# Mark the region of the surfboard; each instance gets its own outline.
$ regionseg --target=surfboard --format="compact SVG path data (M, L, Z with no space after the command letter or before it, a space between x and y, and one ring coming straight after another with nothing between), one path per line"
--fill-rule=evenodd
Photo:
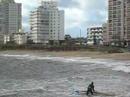
M93 95L86 95L86 91L75 91L75 94L80 95L85 95L89 97L100 96L106 96L104 97L109 96L114 96L112 97L117 96L113 93L107 93L95 91Z

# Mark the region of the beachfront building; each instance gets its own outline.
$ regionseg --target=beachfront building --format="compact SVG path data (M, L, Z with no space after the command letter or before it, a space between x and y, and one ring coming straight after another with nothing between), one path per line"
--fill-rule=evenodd
M27 43L27 36L26 32L25 34L23 30L19 30L19 32L15 33L12 34L12 40L18 45L23 45Z
M38 43L47 44L50 42L51 44L58 43L64 40L64 12L63 10L59 10L58 7L58 3L55 1L41 1L40 6L33 11L31 11L30 19L31 31L31 39L32 39L34 43Z
M11 36L6 34L6 36L5 34L3 38L4 38L3 42L4 40L4 44L6 44L11 41Z
M117 46L126 44L126 43L130 41L130 0L109 0L109 11L108 24L109 30L108 28L109 32L109 39L111 44L113 45L117 45Z
M88 28L87 31L87 45L103 45L103 28L101 27L90 27L92 28Z
M102 26L103 30L103 45L109 45L109 36L108 27L108 23L104 23Z
M15 3L15 1L13 0L0 0L0 36L4 36L2 37L4 38L0 39L0 41L4 43L6 40L2 40L4 39L8 39L7 40L9 39L5 38L5 36L12 35L10 34L15 33L19 31L20 28L21 30L22 25L21 21L22 17L21 12L21 3Z

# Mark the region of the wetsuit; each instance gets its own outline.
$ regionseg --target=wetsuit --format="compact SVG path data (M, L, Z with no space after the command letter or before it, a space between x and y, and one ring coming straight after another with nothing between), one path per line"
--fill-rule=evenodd
M92 96L93 94L93 90L90 84L88 87L87 93L85 94L89 95L91 93Z
M88 86L87 95L91 93L92 96L95 91L94 87L94 83L93 82Z
M93 81L90 85L91 88L94 93L95 91Z

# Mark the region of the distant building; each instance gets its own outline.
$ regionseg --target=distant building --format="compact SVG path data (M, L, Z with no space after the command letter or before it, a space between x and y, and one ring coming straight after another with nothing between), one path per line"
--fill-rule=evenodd
M87 39L83 37L77 37L79 38L74 38L72 39L76 46L77 45L87 45Z
M22 23L21 19L22 21L21 6L22 6L21 3L15 3L15 1L13 0L0 0L0 36L4 36L3 37L2 39L7 39L7 40L0 40L2 42L4 42L8 40L7 38L6 36L11 35L13 33L15 33L19 31L19 29L23 28L22 27Z
M22 45L27 43L27 34L22 31L20 31L16 33L12 33L11 35L4 35L4 44L10 43L14 43L18 45Z
M28 34L24 33L24 31L20 31L16 33L14 33L12 34L12 38L14 39L12 39L16 44L21 45L28 43L27 42L27 35Z
M71 40L72 39L71 35L67 35L69 34L65 35L65 40Z
M56 1L42 1L39 7L35 9L35 10L31 12L30 18L31 32L31 37L34 43L40 43L45 44L49 43L49 42L53 44L53 43L63 41L64 39L64 11L58 9L58 5Z
M27 38L27 44L34 44L32 39L31 34L30 32L26 32Z
M108 27L108 23L105 23L102 25L103 29L103 45L109 45L109 36Z
M103 45L103 28L101 27L90 27L92 28L88 28L87 31L87 44L90 45Z
M0 34L9 34L14 33L20 31L18 30L22 28L21 18L22 20L21 9L21 3L15 3L14 0L1 0L0 3Z
M4 34L4 44L5 44L11 41L11 36L6 34L5 36Z
M125 42L129 42L130 40L130 0L108 0L109 2L109 11L108 24L109 30L108 28L109 32L109 39L112 45L117 45L117 46L121 45L125 43L126 44Z

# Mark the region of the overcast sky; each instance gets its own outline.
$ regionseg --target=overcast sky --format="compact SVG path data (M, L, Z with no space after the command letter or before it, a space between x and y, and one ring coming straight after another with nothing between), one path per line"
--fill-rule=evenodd
M86 33L86 29L89 27L96 26L101 26L102 24L102 23L106 22L107 18L107 10L108 0L57 0L59 3L59 8L65 10L65 33L68 34L69 34L74 37L79 37L80 30L80 28L82 32L82 36L84 36L85 38L87 31ZM37 7L38 5L38 0L14 0L17 2L22 3L23 9L22 8L23 22L23 28L26 30L24 31L29 31L29 17L30 11Z

